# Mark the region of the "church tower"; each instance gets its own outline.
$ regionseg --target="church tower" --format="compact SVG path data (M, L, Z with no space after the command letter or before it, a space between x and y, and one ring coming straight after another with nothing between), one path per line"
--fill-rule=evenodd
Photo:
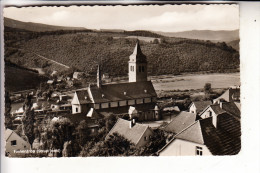
M129 61L129 82L136 82L143 81L147 81L147 62L146 57L142 52L139 44L139 40L137 40L137 42L133 52L131 56L130 54Z
M100 67L98 64L97 75L97 87L100 88L102 84L101 72Z

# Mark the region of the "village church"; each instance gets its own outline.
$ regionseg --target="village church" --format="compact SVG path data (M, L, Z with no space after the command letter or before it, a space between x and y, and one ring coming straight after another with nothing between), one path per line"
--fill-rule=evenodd
M72 103L72 114L85 114L91 117L91 113L97 112L106 116L110 113L117 114L128 113L131 118L136 118L140 121L151 120L156 120L160 119L159 109L156 103L157 99L157 95L153 86L152 82L147 80L147 60L145 55L143 54L138 39L133 52L130 56L128 64L129 76L129 81L124 83L102 84L101 73L100 69L98 66L97 75L97 85L90 85L86 90L76 91L73 98Z

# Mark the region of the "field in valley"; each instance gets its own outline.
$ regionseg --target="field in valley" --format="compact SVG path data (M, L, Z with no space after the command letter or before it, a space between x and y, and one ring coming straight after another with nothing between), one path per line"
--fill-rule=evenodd
M201 89L204 87L205 83L211 83L212 88L226 88L235 85L240 85L240 73L216 73L212 74L187 74L175 76L171 75L167 75L151 77L155 90L159 91L182 90Z

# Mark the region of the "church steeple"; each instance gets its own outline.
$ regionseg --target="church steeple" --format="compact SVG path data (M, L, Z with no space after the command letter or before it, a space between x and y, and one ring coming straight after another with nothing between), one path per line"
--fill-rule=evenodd
M100 65L98 65L97 72L97 87L100 88L102 84L102 80L101 75Z
M137 40L136 45L132 54L131 56L130 54L130 61L133 62L141 62L145 63L147 62L146 57L142 52L139 42L139 40Z
M141 48L139 42L139 40L137 40L137 42L133 52L130 56L129 59L129 82L147 81L147 63L146 56L142 53Z

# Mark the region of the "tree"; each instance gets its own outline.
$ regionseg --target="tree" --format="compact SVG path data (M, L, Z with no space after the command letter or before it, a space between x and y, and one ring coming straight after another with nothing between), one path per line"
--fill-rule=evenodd
M134 144L129 141L122 136L117 133L113 133L115 134L110 135L108 139L104 141L101 141L95 144L94 147L90 148L86 148L85 150L90 151L87 153L85 152L80 154L83 154L87 156L128 156L133 155L134 151L136 150Z
M27 137L28 141L31 145L31 147L35 138L34 133L34 124L35 122L34 111L32 107L33 104L32 99L32 95L28 94L26 97L23 107L24 109L24 116L22 120L23 134Z
M86 120L84 120L80 122L76 129L76 139L78 144L82 147L86 144L87 140L90 139L90 131L87 123Z
M62 156L65 157L72 157L73 155L73 146L71 141L66 141L64 144L62 152Z
M14 126L13 128L13 122L14 118L11 114L11 100L9 96L9 92L5 92L5 115L4 113L5 117L5 128L8 128L13 130Z
M211 83L205 83L204 87L204 91L206 95L207 94L211 93Z
M166 135L163 130L157 129L153 131L155 132L154 133L147 145L143 147L136 150L134 154L134 155L139 156L146 156L155 155L156 153L157 152L166 145Z
M116 122L117 121L117 117L113 114L111 114L107 117L106 118L106 129L108 133L112 128Z
M155 44L158 44L159 42L159 40L157 38L153 40L154 45Z
M49 121L45 127L42 134L41 135L41 144L42 142L41 148L44 149L58 149L64 153L56 153L56 156L62 156L62 154L72 156L77 156L80 150L79 146L76 141L74 132L75 130L74 124L67 118L62 118L62 117L58 119L60 120L53 121ZM66 147L65 151L64 149L65 145L66 146ZM66 144L65 144L66 142L70 142Z

